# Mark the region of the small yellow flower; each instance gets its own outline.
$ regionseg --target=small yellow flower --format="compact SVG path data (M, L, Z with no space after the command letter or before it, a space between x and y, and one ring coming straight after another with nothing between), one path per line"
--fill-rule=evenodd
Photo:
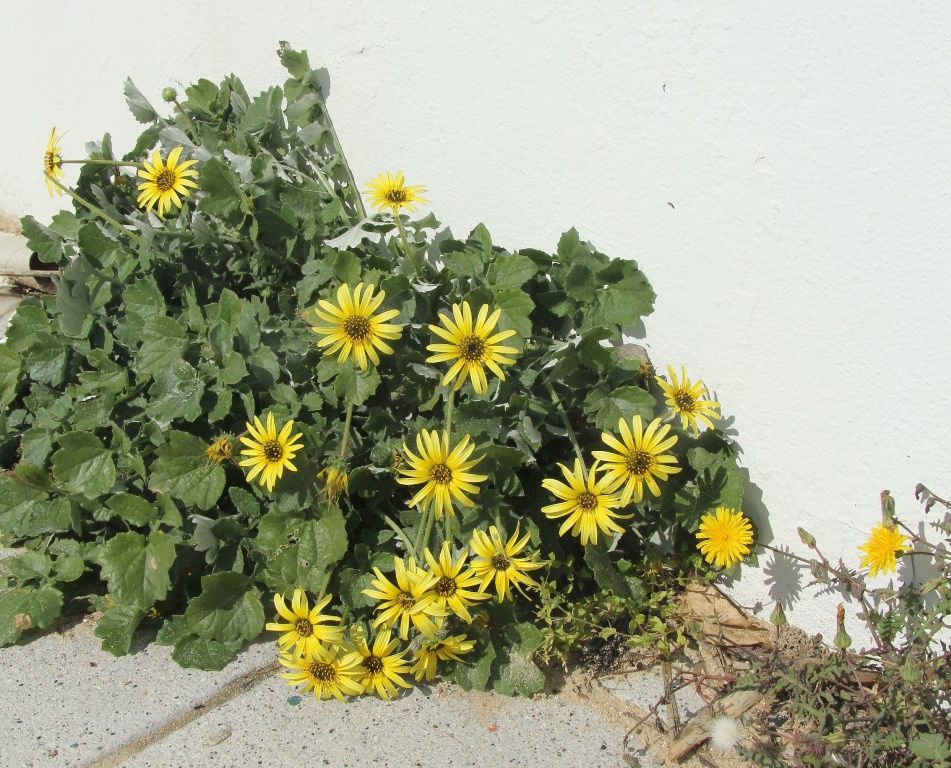
M408 639L410 623L425 636L437 633L437 626L432 619L446 616L449 612L437 603L436 596L431 590L437 579L435 575L420 569L411 558L408 568L401 558L394 557L395 583L390 582L377 567L372 568L376 577L371 582L373 589L364 589L361 593L381 602L375 607L379 614L371 624L375 628L382 625L390 627L399 622L399 636L404 640Z
M385 291L381 290L374 295L375 285L358 284L351 294L351 288L345 283L338 288L336 305L321 298L313 311L318 318L328 325L312 327L313 332L323 337L316 342L326 354L338 353L338 362L344 363L351 355L362 370L368 370L368 359L375 365L379 365L380 359L377 350L386 354L393 354L394 350L383 339L394 340L399 338L402 332L401 326L386 322L398 316L399 312L396 308L375 314L385 298Z
M475 645L475 641L469 640L464 634L440 638L428 639L424 641L415 655L412 671L417 682L424 679L428 682L434 680L436 674L437 662L450 660L461 661L461 656L472 651Z
M634 416L630 427L622 417L617 425L624 443L608 432L602 432L602 441L617 453L605 451L593 451L592 456L605 463L606 476L612 484L612 491L625 484L620 500L622 507L632 501L641 502L645 484L654 496L660 496L660 489L655 479L666 480L669 475L681 472L675 456L664 452L677 443L677 436L667 437L671 427L657 418L644 431L641 416Z
M205 455L209 460L215 464L220 464L232 458L233 444L230 438L226 437L219 437L213 441L205 451Z
M295 588L289 609L281 594L274 594L275 608L283 622L270 622L265 625L267 630L282 633L278 640L279 650L286 652L293 648L298 655L306 654L322 642L337 644L343 640L343 628L327 625L341 622L341 618L333 615L320 613L331 602L331 595L326 596L311 608L303 589Z
M479 590L484 591L493 581L499 600L504 601L510 593L510 587L538 585L526 572L541 568L544 564L534 559L535 555L528 557L518 556L528 543L530 536L528 532L520 539L519 526L508 541L504 542L499 530L493 524L488 531L476 530L469 545L475 554L471 564L472 569L482 580Z
M449 542L443 542L438 562L427 547L424 552L424 556L436 580L431 587L436 596L438 605L451 611L457 616L468 623L473 621L467 607L478 600L488 599L488 595L469 588L478 586L481 580L472 569L466 567L466 553L462 553L453 564Z
M485 481L487 476L469 472L484 457L468 460L476 448L467 434L450 452L448 434L425 429L416 435L416 444L419 455L413 453L404 442L403 447L407 466L398 470L403 477L396 479L399 484L410 486L423 484L423 486L410 501L410 506L427 503L433 507L436 521L441 519L443 514L454 515L454 501L466 507L475 507L474 503L467 494L477 494L480 488L473 484Z
M364 191L370 198L371 203L379 210L390 208L394 214L405 208L409 211L415 211L417 203L424 204L428 201L422 197L425 187L417 185L413 186L406 186L402 171L398 171L395 176L386 171L368 182L368 188Z
M191 167L197 163L195 159L178 162L184 147L175 147L169 154L164 165L159 150L154 151L151 164L146 160L143 164L143 168L138 171L138 176L146 180L138 185L139 193L136 203L148 212L157 204L157 213L162 218L173 206L182 208L182 198L190 195L189 188L197 188L197 184L190 178L197 176L197 171Z
M63 176L61 149L59 142L61 137L57 135L55 126L50 132L44 153L43 160L43 164L44 178L50 198L61 192L49 177L59 178Z
M575 459L573 472L564 465L558 463L567 484L554 479L543 479L542 486L562 501L543 507L541 511L550 519L566 518L559 528L559 535L563 535L570 530L571 536L580 536L580 545L597 544L599 530L609 536L615 533L622 533L624 529L614 521L619 516L615 510L620 506L620 496L609 494L612 482L607 476L597 477L599 466L595 461L586 478L580 459Z
M668 364L667 369L670 383L657 376L656 380L665 393L667 404L675 414L680 416L683 429L691 428L695 437L699 434L698 421L711 428L715 427L712 420L719 418L719 401L706 399L707 390L701 379L692 384L684 366L681 370L681 377L679 381L674 368Z
M303 445L295 441L302 436L301 432L291 436L294 422L289 420L278 434L273 413L268 412L267 417L267 428L263 425L258 417L254 416L254 425L247 423L246 427L252 438L241 436L240 440L249 448L242 450L241 454L250 457L239 461L240 465L252 467L246 479L250 482L260 474L259 483L271 491L277 479L281 478L285 468L295 472L297 469L292 460Z
M517 354L518 350L512 347L500 346L501 342L517 334L514 330L492 333L501 315L501 309L497 309L489 316L489 305L483 305L474 320L472 309L468 302L463 301L461 305L452 304L452 320L448 315L440 313L441 325L429 325L429 329L448 343L428 344L427 350L437 353L427 358L428 363L455 361L444 376L441 383L444 387L456 379L454 390L460 389L468 376L476 393L482 395L487 392L488 386L485 367L502 380L506 379L500 365L511 365L516 361L507 355Z
M336 501L341 494L347 493L349 480L349 476L345 469L331 466L318 473L318 478L323 484L323 492L331 501Z
M696 537L698 541L698 549L707 562L719 568L730 568L741 561L751 551L749 546L753 541L752 525L744 515L736 510L720 506L715 512L703 515Z
M358 638L354 649L361 659L361 683L366 693L375 692L381 699L388 700L396 697L398 693L397 686L410 689L412 685L401 676L410 673L410 664L404 657L406 651L396 652L399 643L398 639L391 639L391 630L384 630L377 633L371 649L365 638Z
M909 541L896 527L888 527L882 524L878 524L872 529L869 539L858 549L866 554L861 559L860 567L869 567L868 576L873 577L880 573L895 573L897 566L897 556L910 550Z
M317 699L328 699L332 696L341 701L347 696L356 696L362 694L364 690L361 680L364 674L361 664L362 658L358 653L347 650L340 646L325 646L317 642L301 655L279 654L279 662L292 671L280 674L293 686L303 685L303 694L312 690Z

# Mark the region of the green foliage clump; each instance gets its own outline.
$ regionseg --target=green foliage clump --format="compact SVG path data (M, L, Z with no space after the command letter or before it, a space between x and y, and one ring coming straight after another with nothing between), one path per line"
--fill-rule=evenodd
M634 612L654 614L645 582L634 588L636 566L663 541L671 564L693 552L700 514L719 504L740 508L743 486L733 445L712 429L697 439L678 428L674 454L683 470L637 507L620 540L582 547L538 511L552 500L540 485L572 457L571 433L588 452L622 419L667 414L650 371L640 359L619 354L623 333L633 331L653 307L654 293L635 261L608 257L569 229L553 252L504 249L482 225L460 240L432 217L399 220L422 270L418 275L388 216L367 217L325 105L321 73L311 69L306 56L283 45L279 54L291 77L253 97L235 76L193 84L167 117L129 82L126 101L145 129L133 147L117 158L108 134L90 148L74 191L87 205L57 214L47 226L27 217L22 224L32 250L59 270L56 296L23 300L0 347L0 533L25 551L4 563L0 584L0 646L16 642L26 630L49 628L67 607L95 606L104 612L96 631L110 653L126 653L137 628L152 627L182 665L219 669L261 632L270 614L270 595L300 587L314 594L334 593L334 608L350 622L370 619L374 602L364 595L374 566L388 573L406 549L387 517L416 541L422 518L396 480L394 462L403 442L424 428L442 429L447 391L438 368L426 363L429 325L458 301L501 308L500 328L516 331L517 360L482 398L464 389L455 406L452 434L472 436L486 476L473 509L461 509L448 538L464 547L474 529L496 523L511 535L518 524L549 562L545 580L555 585L572 580L574 596L589 603L613 594ZM524 694L537 692L545 681L533 658L545 642L532 604L491 601L468 630L478 647L452 674L461 685ZM387 292L383 309L397 309L404 333L380 364L366 372L320 353L310 326L317 298L332 298L339 284L363 281ZM211 442L244 434L246 422L267 413L293 422L305 446L271 493L247 481L237 462L208 459ZM136 177L118 164L142 163L156 147L178 147L198 162L198 190L163 220L136 206ZM339 465L346 440L347 494L325 494L318 474Z

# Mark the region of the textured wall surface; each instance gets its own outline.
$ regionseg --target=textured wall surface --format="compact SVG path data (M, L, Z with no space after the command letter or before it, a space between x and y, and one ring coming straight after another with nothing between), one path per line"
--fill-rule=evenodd
M917 481L951 491L949 465L951 237L951 5L937 1L763 5L736 0L714 3L382 3L233 1L225 3L99 1L93 4L8 0L0 43L0 67L5 119L0 122L0 209L44 217L53 212L40 176L41 151L51 124L67 130L65 153L77 157L84 141L110 130L120 152L138 131L121 95L127 74L157 103L161 87L235 71L253 91L285 78L274 51L280 38L309 50L313 61L330 69L332 113L358 181L397 167L427 187L434 211L460 235L482 220L501 244L553 248L560 232L573 225L607 254L637 259L659 293L655 313L646 321L647 345L657 365L684 363L711 386L731 418L751 477L770 516L763 534L800 551L796 525L814 530L832 556L858 561L857 545L878 518L878 491L890 487L904 516L921 520L911 493ZM746 569L733 594L749 605L797 577L766 558L766 572ZM803 595L789 616L811 631L829 631L838 597Z

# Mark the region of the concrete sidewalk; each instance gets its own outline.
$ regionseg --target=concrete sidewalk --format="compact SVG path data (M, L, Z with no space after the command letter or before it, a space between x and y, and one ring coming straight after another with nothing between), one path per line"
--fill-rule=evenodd
M254 677L252 672L274 661L274 645L262 642L244 651L237 661L218 674L182 669L170 659L169 648L140 644L128 656L116 658L100 650L92 622L83 622L64 632L38 637L25 645L0 650L0 764L5 768L115 766L170 768L190 766L413 766L465 768L504 766L620 766L640 764L624 756L623 737L638 715L633 706L596 686L585 692L569 686L560 694L531 700L465 692L449 684L419 689L392 703L366 697L347 704L298 696L271 668Z

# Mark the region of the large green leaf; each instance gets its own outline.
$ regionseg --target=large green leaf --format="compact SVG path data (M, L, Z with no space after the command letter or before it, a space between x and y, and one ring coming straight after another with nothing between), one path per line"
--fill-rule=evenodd
M105 611L97 624L94 634L102 640L102 649L116 656L121 656L128 653L135 632L145 615L145 611L141 608L129 605L113 606Z
M11 402L15 394L21 371L21 356L5 345L0 345L0 406L5 406Z
M157 602L164 599L171 583L169 571L175 559L175 541L166 533L154 531L148 537L136 532L128 532L115 535L100 548L96 559L101 568L102 576L107 582L110 592L118 603L147 610Z
M183 502L187 506L208 510L218 501L225 487L225 473L222 467L209 461L205 454L208 445L199 438L184 432L173 430L168 434L169 442L157 450L158 457L149 468L150 473L149 488L154 491L164 493Z
M191 632L203 638L225 642L237 640L252 640L262 631L264 623L264 612L258 591L252 588L249 579L242 574L228 571L204 576L201 581L202 593L190 601L185 612L186 621Z
M0 592L0 647L9 645L18 641L23 633L34 628L39 629L48 629L60 614L63 604L63 595L57 588L47 585L36 588L30 587L19 587Z
M86 432L69 432L58 439L60 447L52 456L52 469L54 478L69 492L94 498L104 494L111 490L116 480L116 468L109 449L93 434Z
M644 421L645 427L652 420L656 403L654 397L647 391L635 386L625 386L606 392L600 388L593 391L584 401L584 412L589 416L596 427L616 434L618 430L618 423L621 418L629 423L634 416L640 416Z
M186 330L176 319L162 315L156 315L146 320L141 331L143 343L135 358L139 369L144 374L154 374L172 367L182 355L186 346Z

